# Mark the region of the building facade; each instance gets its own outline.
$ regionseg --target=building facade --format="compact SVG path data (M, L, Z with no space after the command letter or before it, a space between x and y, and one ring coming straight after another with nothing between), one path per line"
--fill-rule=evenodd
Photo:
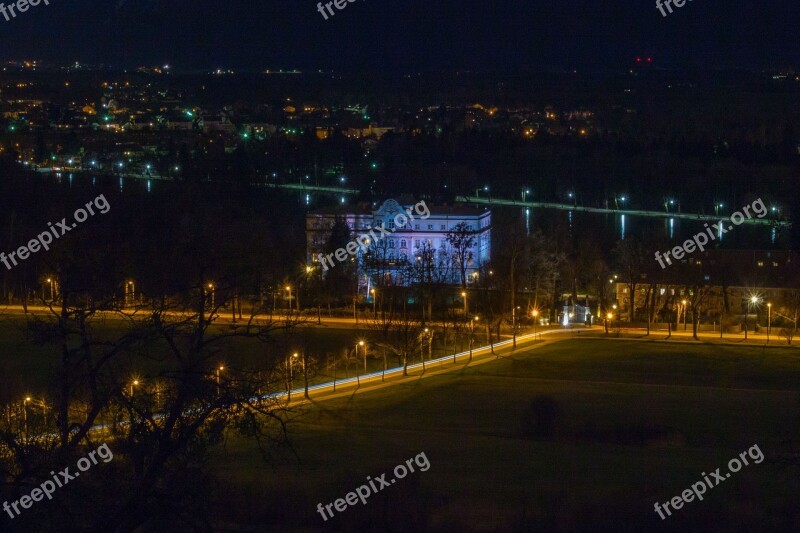
M389 199L378 205L340 206L313 211L306 216L307 264L318 265L318 255L324 252L335 223L339 220L345 223L354 239L381 225L390 232L378 241L373 240L367 248L360 248L353 259L357 266L360 286L370 286L377 283L384 284L409 285L422 279L449 284L461 284L463 274L468 284L474 282L481 269L491 260L491 211L481 207L459 206L427 206L428 216L424 218L412 210L415 220L409 220L401 227L396 227L395 216L419 204ZM447 239L453 232L467 235L473 239L472 245L465 248L464 272L462 272L460 256Z
M800 307L800 256L794 251L760 250L715 250L700 252L665 271L640 275L632 295L629 283L617 278L614 284L615 294L611 301L616 304L619 318L628 321L632 313L636 321L647 317L649 304L651 319L673 319L679 315L685 318L686 308L696 302L702 320L719 322L722 313L742 322L748 314L752 326L755 314L763 322L772 318L778 323L796 320Z

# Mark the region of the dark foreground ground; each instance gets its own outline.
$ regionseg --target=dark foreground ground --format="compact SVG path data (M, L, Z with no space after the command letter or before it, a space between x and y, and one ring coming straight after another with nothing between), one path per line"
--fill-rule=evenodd
M251 442L229 441L211 469L220 480L212 489L220 531L800 531L800 453L800 350L584 339L548 344L488 363L363 394L322 402L308 408L292 430L297 458L265 465ZM654 502L666 502L717 469L725 476L728 461L757 444L766 459L749 465L662 521L654 510ZM418 470L368 498L324 521L315 507L328 504L385 472L390 480L395 466L423 452L431 467L425 473Z

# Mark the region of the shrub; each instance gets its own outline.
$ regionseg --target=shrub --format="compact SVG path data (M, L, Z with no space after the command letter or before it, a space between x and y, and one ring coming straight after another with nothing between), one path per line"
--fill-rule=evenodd
M530 438L541 439L547 439L555 437L557 435L561 422L562 412L556 400L549 396L542 395L534 398L524 412L522 424L524 435Z

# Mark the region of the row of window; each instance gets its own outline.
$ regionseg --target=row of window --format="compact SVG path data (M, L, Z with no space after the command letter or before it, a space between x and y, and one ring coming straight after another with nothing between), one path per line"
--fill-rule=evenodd
M396 228L395 223L393 218L387 219L386 225L387 229L393 230L398 229L402 229L406 227L410 227L410 223ZM439 228L440 231L447 231L447 224L441 224ZM434 224L427 224L427 231L433 231L435 226ZM414 230L423 230L422 225L420 224L414 224ZM467 228L469 231L473 231L473 226L468 224ZM362 229L370 229L369 225L366 223ZM350 229L354 229L352 224Z

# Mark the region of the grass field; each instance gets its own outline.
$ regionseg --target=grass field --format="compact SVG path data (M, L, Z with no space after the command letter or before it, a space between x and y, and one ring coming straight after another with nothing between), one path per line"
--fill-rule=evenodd
M797 447L800 440L800 354L797 350L593 339L580 339L548 344L491 362L363 394L322 402L306 408L291 430L297 456L265 465L252 444L233 438L214 460L214 504L219 530L264 531L800 531L800 484ZM417 472L324 522L315 507L344 497L367 480L391 469L423 451L432 465L427 472ZM654 510L654 503L668 501L717 468L726 473L728 461L756 444L767 458L742 470L662 521ZM557 406L549 410L552 426L537 437L526 436L527 411L534 397L545 396Z

